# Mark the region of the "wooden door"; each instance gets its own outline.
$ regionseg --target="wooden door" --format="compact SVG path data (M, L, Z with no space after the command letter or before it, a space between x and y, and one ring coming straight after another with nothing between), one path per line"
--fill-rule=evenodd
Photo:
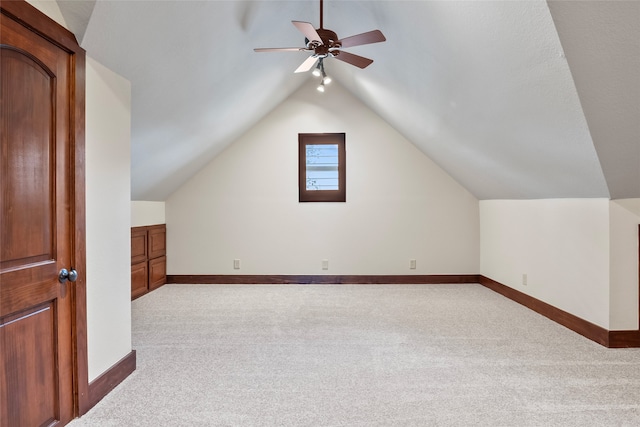
M75 336L75 298L74 282L59 280L59 270L76 268L75 245L75 147L75 70L73 53L35 32L17 17L11 16L3 7L0 31L0 268L0 427L65 425L77 413L77 389L74 385L74 376L77 371ZM21 4L16 11L26 10Z

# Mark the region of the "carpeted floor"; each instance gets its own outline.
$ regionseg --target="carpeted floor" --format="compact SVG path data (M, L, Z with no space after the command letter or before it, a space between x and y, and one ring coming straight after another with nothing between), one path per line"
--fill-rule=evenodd
M606 349L479 285L167 285L133 302L133 348L137 350L138 369L85 416L72 422L70 426L534 426L640 426L640 349Z

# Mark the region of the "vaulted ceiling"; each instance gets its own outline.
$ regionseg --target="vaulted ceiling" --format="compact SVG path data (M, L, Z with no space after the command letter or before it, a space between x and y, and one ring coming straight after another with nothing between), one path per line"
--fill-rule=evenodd
M331 58L325 64L328 72L347 89L480 199L564 198L585 197L640 198L640 1L354 1L326 0L324 7L324 26L344 37L378 28L386 35L387 42L351 48L349 52L372 58L376 62L362 70ZM303 39L290 20L308 21L319 27L319 1L156 1L58 0L62 13L88 54L132 82L132 199L137 200L163 200L225 148L306 82L311 73L292 74L306 57L306 53L253 53L253 47L302 47Z

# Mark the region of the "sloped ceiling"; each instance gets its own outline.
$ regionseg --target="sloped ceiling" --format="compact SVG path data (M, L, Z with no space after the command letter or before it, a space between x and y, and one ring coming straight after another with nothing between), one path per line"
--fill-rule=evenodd
M385 43L350 48L350 52L372 58L375 62L364 71L334 59L325 62L329 74L447 171L480 199L587 197L640 198L640 2L630 1L574 1L566 2L524 1L325 1L324 25L343 37L379 28L388 39ZM161 201L310 78L310 74L292 74L306 57L304 53L253 53L253 47L302 47L303 38L290 21L301 20L319 24L319 1L80 1L58 0L65 18L71 15L80 28L73 28L88 54L132 82L132 199Z
M569 1L549 2L550 9L571 69L572 74L589 128L613 199L640 197L640 1L619 2L602 1L573 2Z

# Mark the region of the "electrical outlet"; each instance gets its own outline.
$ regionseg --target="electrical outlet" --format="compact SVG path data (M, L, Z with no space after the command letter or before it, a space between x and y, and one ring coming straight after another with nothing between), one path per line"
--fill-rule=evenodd
M522 284L523 286L527 286L528 283L528 279L527 274L523 274L522 277Z
M327 259L323 259L325 260L322 260L322 269L324 270L328 270L329 268L329 261Z
M233 264L233 268L237 270L240 269L240 259L234 259Z
M411 259L410 262L410 269L416 269L416 261L415 259Z

